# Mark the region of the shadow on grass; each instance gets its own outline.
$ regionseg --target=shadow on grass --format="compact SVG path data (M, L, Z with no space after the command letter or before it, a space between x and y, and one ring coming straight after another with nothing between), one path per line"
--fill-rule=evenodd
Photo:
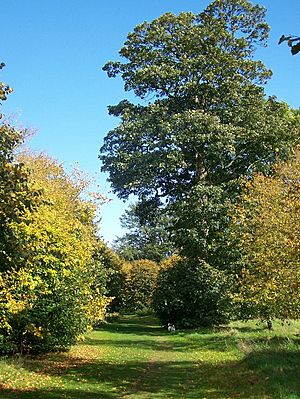
M275 349L273 350L280 349L278 350L292 348L293 346L298 347L298 345L300 349L300 337L293 337L293 338L281 336L276 336L276 335L272 337L258 337L254 340L252 341L256 343L256 344L268 346L267 347L266 349Z
M154 336L160 336L167 332L161 327L157 325L157 319L151 316L141 316L129 315L127 316L121 316L118 321L113 322L104 324L95 330L110 332L108 333L127 334Z
M160 361L153 363L128 361L123 364L113 364L97 360L89 361L88 363L71 365L67 368L62 367L66 355L62 354L53 355L52 363L43 369L43 359L26 358L22 367L28 369L32 374L38 370L39 374L43 373L48 376L59 376L62 387L47 390L39 389L23 393L19 392L16 397L16 391L0 390L0 398L41 399L39 398L60 399L66 398L73 399L105 399L120 398L124 395L135 399L135 395L145 395L138 397L149 398L153 395L157 398L185 398L194 399L205 398L209 399L232 398L237 397L243 399L270 397L271 398L300 398L300 355L298 351L284 351L266 350L249 354L244 360L237 362L230 361L222 363L213 364L208 362L201 362L197 365L189 361Z
M23 392L16 390L1 389L0 387L0 398L3 399L56 399L114 399L117 397L112 394L108 393L91 392L74 389L74 390L70 389L64 390L59 388L48 390L39 390Z
M121 347L147 348L156 351L168 351L167 357L162 356L147 362L129 360L120 356L119 361L105 361L100 358L78 358L66 353L59 353L38 357L25 357L17 367L28 370L32 375L51 377L60 384L47 389L41 388L24 392L0 388L0 399L101 399L140 398L147 399L153 396L157 399L176 398L198 399L203 398L209 399L238 398L242 399L265 398L284 398L295 399L300 397L300 353L298 349L300 338L290 339L279 337L256 337L250 341L250 352L240 361L212 362L199 360L198 364L186 360L180 360L180 352L197 350L220 351L227 351L228 347L235 346L242 334L234 335L215 335L213 330L205 329L206 334L190 331L169 334L155 324L156 320L150 317L130 317L122 317L117 323L103 325L99 331L120 334L120 340L116 336L111 339L87 339L84 345L115 347L121 353ZM160 344L157 336L163 337L167 345ZM133 335L126 339L126 334ZM136 340L134 335L141 336ZM174 351L174 357L170 352Z
M117 322L105 324L97 330L109 333L112 338L99 338L87 337L84 344L95 347L104 346L108 347L127 348L133 347L141 349L146 349L158 351L172 351L183 352L197 350L210 350L218 352L224 352L236 347L238 341L245 339L249 341L251 345L256 346L264 345L267 347L281 348L292 342L296 345L300 345L300 338L294 337L292 340L284 337L276 336L258 336L259 332L265 330L263 326L247 327L229 327L225 326L216 328L204 328L193 330L180 330L170 334L164 329L154 324L158 321L148 316L139 317L132 316L124 316ZM165 337L168 341L168 346L159 345L155 339L157 337ZM145 336L145 339L135 339L127 335ZM121 339L115 339L114 333L120 334Z
M297 399L300 397L300 350L270 349L272 348L253 352L248 355L245 360L245 364L249 370L253 370L258 373L266 381L270 381L275 388L274 391L274 395L279 393L283 386L289 392L293 393Z

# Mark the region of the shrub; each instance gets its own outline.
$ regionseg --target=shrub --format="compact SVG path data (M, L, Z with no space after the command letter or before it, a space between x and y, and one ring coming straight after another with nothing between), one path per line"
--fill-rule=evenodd
M145 259L131 262L125 262L123 266L123 270L125 274L125 282L122 295L124 306L124 310L131 311L144 310L152 306L152 295L155 288L159 269L158 263Z
M178 257L173 259L173 263L160 271L157 282L157 286L154 292L153 299L154 309L164 325L171 323L179 327L187 328L191 327L216 325L227 322L229 317L229 300L226 294L227 280L223 272L217 270L200 260L181 258Z
M122 296L121 294L124 288L125 282L125 274L122 268L123 260L112 250L108 246L102 242L98 241L97 247L93 257L95 262L99 262L102 267L102 271L105 275L105 295L111 298L110 302L108 306L108 313L114 313L119 312L124 305Z
M30 182L37 189L43 189L42 201L34 212L28 211L28 220L11 220L10 228L19 244L15 249L14 257L18 257L18 262L8 261L0 273L0 333L3 337L0 351L38 352L64 349L76 342L77 337L86 331L89 326L103 319L108 299L104 297L104 279L101 272L102 265L93 259L96 243L94 219L95 215L95 206L91 201L83 200L82 195L86 183L80 179L75 181L67 175L61 165L44 155L33 156L23 155L22 160L31 169Z

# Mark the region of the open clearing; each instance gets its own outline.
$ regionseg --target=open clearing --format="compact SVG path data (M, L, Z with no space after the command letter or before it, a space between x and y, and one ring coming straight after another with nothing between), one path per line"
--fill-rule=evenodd
M68 353L56 353L33 357L28 356L22 357L2 358L0 362L0 399L18 398L23 399L87 399L172 398L215 399L244 398L275 399L279 398L300 399L300 323L295 322L288 326L275 325L274 331L270 332L262 326L254 323L231 323L230 326L213 330L207 329L184 331L168 333L160 327L153 317L146 316L140 317L131 315L120 318L117 322L106 324L101 328L88 334L85 341L74 347Z

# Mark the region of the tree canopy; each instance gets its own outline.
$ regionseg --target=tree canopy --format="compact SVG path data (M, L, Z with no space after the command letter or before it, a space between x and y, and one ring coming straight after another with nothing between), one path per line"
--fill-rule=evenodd
M217 185L228 191L236 190L238 177L256 170L266 170L278 155L285 156L288 147L298 133L295 127L287 106L277 102L275 98L264 99L263 85L272 73L259 61L252 59L257 45L265 45L269 29L264 19L265 9L246 0L215 1L199 14L182 13L178 16L168 13L151 22L145 22L137 27L129 35L120 53L126 62L108 62L103 68L111 78L121 74L125 84L125 90L131 90L147 103L135 104L125 100L109 108L109 113L122 119L117 127L108 133L101 151L102 170L107 172L114 191L121 198L127 199L130 194L135 194L148 209L174 203L181 204L189 200L190 194L197 186L198 200L192 194L193 200L202 203L206 196L201 194L203 185L213 188Z
M252 55L257 44L265 44L268 28L264 20L264 9L245 0L231 1L214 2L200 14L182 13L177 16L168 13L150 23L146 22L137 26L128 38L119 54L129 62L109 62L104 67L110 77L120 74L125 82L125 89L134 91L137 96L147 99L151 96L157 98L146 105L136 105L125 100L114 106L109 107L110 114L121 118L121 123L106 136L104 145L101 150L104 171L108 171L114 191L123 199L134 193L142 200L158 201L163 197L170 200L184 196L191 187L202 181L213 183L226 182L246 173L252 168L264 167L274 157L276 148L283 149L293 132L284 116L286 107L272 99L264 100L262 86L271 74L261 62L253 60Z
M117 238L113 243L113 247L116 252L125 259L129 261L143 259L148 259L157 262L161 261L172 253L173 247L168 229L170 222L169 218L157 211L153 210L150 220L138 211L140 210L137 204L133 204L129 208L121 218L121 223L123 228L127 229L127 232L122 236Z

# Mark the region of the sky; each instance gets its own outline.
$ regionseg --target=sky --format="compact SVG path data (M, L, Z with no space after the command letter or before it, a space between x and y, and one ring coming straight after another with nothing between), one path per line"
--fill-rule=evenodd
M117 125L118 120L107 113L107 105L116 104L124 98L132 98L131 94L125 92L121 78L110 79L101 68L108 60L118 60L118 52L126 39L127 34L138 24L146 20L151 21L166 12L178 13L184 11L200 12L209 4L209 0L116 0L112 1L96 0L1 0L1 24L0 61L7 65L1 72L0 80L10 84L14 88L14 92L2 106L2 113L12 116L17 125L24 126L36 132L28 144L33 150L45 152L60 162L64 162L67 168L72 164L78 163L83 171L96 177L101 192L111 199L103 208L100 234L106 242L111 242L115 237L123 234L119 221L121 215L129 204L118 200L112 193L106 175L100 172L99 150L108 131ZM261 59L273 72L273 76L266 88L267 95L275 95L295 108L299 108L299 78L300 54L292 57L286 44L276 45L281 34L300 35L300 0L260 0L256 2L267 7L267 21L271 27L269 46L258 50L255 58Z

